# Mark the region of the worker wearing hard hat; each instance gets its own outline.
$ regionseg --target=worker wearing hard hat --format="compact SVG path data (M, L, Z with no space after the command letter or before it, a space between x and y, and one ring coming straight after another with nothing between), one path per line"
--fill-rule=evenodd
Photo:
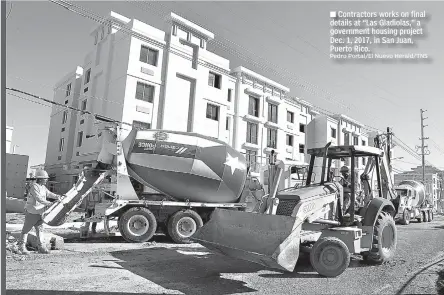
M341 176L342 174L342 180L341 178L340 182L344 189L344 191L343 196L344 194L343 203L343 210L345 211L349 208L350 204L351 194L351 187L350 170L347 166L343 166L340 170Z
M36 232L36 236L38 241L38 251L45 254L50 252L49 251L42 242L42 227L43 223L42 216L48 205L53 204L46 198L61 200L61 196L51 192L46 188L46 184L49 178L48 173L43 170L37 170L34 178L37 180L31 184L25 206L25 221L18 241L19 251L23 254L29 254L29 252L26 248L28 234L34 226Z

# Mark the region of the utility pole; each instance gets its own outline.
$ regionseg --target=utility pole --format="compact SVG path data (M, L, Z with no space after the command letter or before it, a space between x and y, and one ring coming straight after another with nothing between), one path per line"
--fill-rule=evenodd
M420 137L421 143L421 147L422 165L422 180L425 186L425 151L424 149L429 146L424 145L424 142L426 139L430 139L428 137L424 137L424 128L429 125L424 125L424 120L426 120L423 115L426 110L420 109L421 121L421 139Z
M391 138L392 132L390 127L387 127L387 154L388 164L390 171L389 170L390 174L392 172L391 159Z

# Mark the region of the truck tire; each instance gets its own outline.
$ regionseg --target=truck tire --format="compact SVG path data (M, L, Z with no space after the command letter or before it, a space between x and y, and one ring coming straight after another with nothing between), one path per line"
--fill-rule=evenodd
M330 277L337 277L345 271L349 265L350 261L350 253L347 246L344 242L339 239L335 237L323 237L318 240L313 246L310 252L310 262L312 266L321 276Z
M363 257L366 262L373 264L380 264L393 258L396 251L397 243L397 234L395 222L392 216L386 212L380 212L374 228L373 236L372 247L369 252L363 253Z
M200 228L204 225L201 217L198 213L193 210L181 210L175 213L169 218L167 227L168 231L168 235L175 243L182 244L188 244L192 242L189 238Z
M401 220L400 221L401 224L404 225L409 225L410 221L410 213L408 209L405 209L403 213L403 216Z
M420 211L419 216L417 219L418 222L420 223L424 222L424 216L422 212L421 213Z
M154 235L156 231L157 227L157 221L153 213L149 209L142 207L133 207L124 212L120 217L118 223L119 230L122 236L127 242L134 243L140 243L149 241Z

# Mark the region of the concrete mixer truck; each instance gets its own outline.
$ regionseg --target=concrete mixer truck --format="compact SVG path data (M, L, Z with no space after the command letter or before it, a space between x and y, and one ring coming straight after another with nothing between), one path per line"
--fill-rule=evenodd
M399 183L395 188L398 196L396 202L399 203L397 221L402 224L407 225L411 222L410 221L415 219L419 222L428 222L432 221L434 217L432 207L427 201L426 198L425 188L423 184L417 181L411 180L404 180Z
M101 150L98 156L96 168L82 172L77 182L62 201L54 203L45 213L43 219L46 224L56 226L63 224L68 216L94 188L98 188L109 175L116 177L116 192L111 203L96 205L95 216L78 219L77 222L99 222L105 220L105 230L109 232L108 221L117 220L119 231L123 238L129 242L145 242L150 240L156 232L163 232L177 243L190 243L189 239L210 217L215 208L225 208L233 210L251 211L266 193L258 179L248 175L246 161L243 155L222 141L197 134L162 130L146 130L128 129L112 125L105 128L97 135L101 142ZM138 191L136 183L148 188L148 192Z

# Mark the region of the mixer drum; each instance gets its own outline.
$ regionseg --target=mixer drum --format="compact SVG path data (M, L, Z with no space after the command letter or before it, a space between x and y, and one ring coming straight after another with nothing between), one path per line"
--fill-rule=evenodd
M397 185L400 187L409 187L412 191L412 204L411 204L413 207L420 206L425 202L425 189L422 183L412 180L406 180L401 182Z
M123 150L130 175L142 180L144 184L162 193L181 201L204 202L218 203L235 202L239 199L246 180L247 171L246 162L244 156L222 141L198 134L163 130L132 130L122 143Z

